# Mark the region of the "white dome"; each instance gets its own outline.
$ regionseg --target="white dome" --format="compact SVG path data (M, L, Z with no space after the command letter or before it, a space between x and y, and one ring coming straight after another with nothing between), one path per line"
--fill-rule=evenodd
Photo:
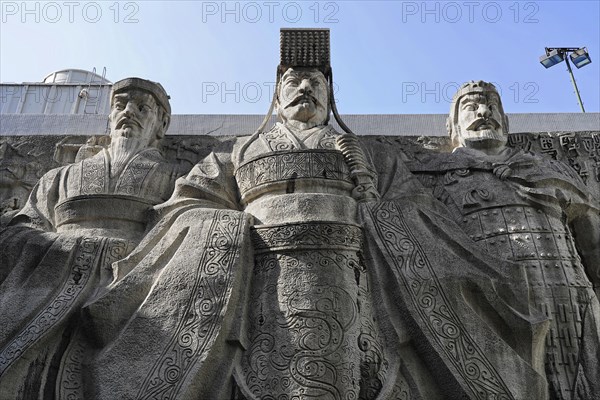
M112 82L93 72L80 69L64 69L52 73L48 75L43 79L43 83L79 83L86 84L91 82L93 84L111 84Z

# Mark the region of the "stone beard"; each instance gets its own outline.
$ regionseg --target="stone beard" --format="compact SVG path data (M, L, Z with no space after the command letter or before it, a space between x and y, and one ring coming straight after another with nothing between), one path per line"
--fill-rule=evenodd
M160 110L156 100L151 93L140 90L131 90L124 93L118 93L114 95L111 113L109 117L111 129L111 141L108 151L111 158L111 177L119 174L130 159L142 150L149 147L153 147L162 136L161 128L165 128L164 121L161 121L160 115L166 110Z
M131 158L146 146L144 144L140 139L134 138L129 138L120 136L118 137L113 137L110 144L109 151L108 151L111 157L111 177L113 177L120 174L124 167Z
M145 233L152 207L169 199L178 173L178 167L166 161L156 146L168 123L168 101L164 99L161 111L151 92L160 91L159 96L166 97L161 85L137 78L128 78L114 84L109 122L112 140L110 146L91 156L74 163L47 171L33 189L26 205L12 220L0 237L1 258L0 273L0 398L23 399L71 398L98 398L81 394L81 385L77 396L64 392L73 389L69 364L73 362L66 348L75 343L75 326L81 323L81 308L114 280L113 264L124 258L139 244ZM60 371L65 371L65 386L61 382ZM33 297L32 292L43 293ZM117 394L112 398L125 398Z
M236 379L243 398L291 398L304 396L314 398L356 398L373 399L381 387L385 370L378 329L373 317L366 270L358 254L362 245L362 231L356 220L357 204L351 194L355 186L341 152L335 148L336 138L341 135L327 124L328 85L323 73L313 68L290 68L282 75L278 97L278 113L282 121L269 131L250 137L235 158L239 160L235 173L245 211L254 217L252 236L255 254L253 278L249 296L248 336L249 344Z
M449 125L460 146L454 153L430 154L414 162L385 136L362 141L352 134L340 134L329 123L328 80L318 68L286 69L278 85L277 110L281 120L270 129L223 142L175 182L180 170L165 160L156 146L168 124L170 105L161 85L132 77L114 84L110 118L111 144L98 153L44 174L24 207L0 236L0 398L25 400L70 399L216 399L331 399L390 400L491 399L599 399L598 378L600 308L587 275L598 277L598 251L582 254L581 239L594 234L597 221L570 231L573 218L599 213L571 166L505 147L509 127L496 91L486 82L470 82L455 98ZM365 196L362 188L372 188L377 196Z

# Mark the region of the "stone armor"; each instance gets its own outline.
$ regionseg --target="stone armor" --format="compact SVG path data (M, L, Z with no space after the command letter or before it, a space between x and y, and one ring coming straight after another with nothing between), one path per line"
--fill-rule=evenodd
M565 218L558 207L544 207L534 204L513 184L504 180L490 178L491 173L465 169L446 172L444 191L437 190L437 194L455 213L456 220L468 235L492 256L512 261L525 270L530 289L532 305L543 311L552 322L546 340L546 354L545 367L551 391L569 400L576 377L582 334L582 318L594 294L592 285L586 274Z

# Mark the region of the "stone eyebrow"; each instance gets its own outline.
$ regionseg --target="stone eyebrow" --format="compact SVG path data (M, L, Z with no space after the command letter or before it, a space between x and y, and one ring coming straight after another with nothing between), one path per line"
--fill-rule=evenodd
M303 71L296 71L288 73L282 77L283 80L291 78L298 79L304 79L321 80L319 76L315 75L312 74L314 73Z
M122 101L126 100L128 101L132 100L138 103L142 102L146 104L152 103L153 100L155 104L157 102L156 101L152 95L148 93L120 93L113 96L114 97L116 101ZM145 95L148 94L148 96Z
M115 94L113 97L116 99L120 100L121 99L125 99L129 97L130 96L126 93L118 93L120 94Z
M140 94L137 94L133 96L133 99L137 101L142 101L145 103L147 103L156 102L156 101L152 95L148 93L144 93Z
M476 97L467 95L461 99L460 104L462 105L473 102L478 100L478 98Z
M484 101L488 101L487 97L480 94L468 94L470 95L466 95L461 99L460 104L465 104L469 102L475 102L480 101L478 102Z

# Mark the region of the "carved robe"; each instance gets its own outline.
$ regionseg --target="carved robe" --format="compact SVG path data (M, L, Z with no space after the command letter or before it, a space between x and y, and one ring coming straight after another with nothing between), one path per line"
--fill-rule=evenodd
M277 395L301 395L340 398L354 397L376 398L390 361L384 359L371 309L368 281L359 255L362 239L361 229L356 223L356 203L349 194L354 186L341 153L334 149L336 132L328 127L320 127L299 138L285 130L279 131L278 152L265 145L261 137L250 138L235 155L212 154L196 165L186 177L178 180L172 199L156 208L159 221L130 256L114 265L115 281L83 307L82 326L65 352L69 363L62 366L59 378L60 396L74 398L200 399L261 398ZM283 152L282 142L293 143ZM271 199L273 207L260 203Z
M53 328L53 351L34 350L46 356L31 363L46 369L27 382L43 382L42 386L7 389L38 399L55 390L57 398L90 399L257 399L284 398L435 399L452 398L545 399L546 385L535 364L541 351L536 341L546 331L546 320L512 299L520 298L519 285L506 285L523 277L503 264L493 265L445 214L445 210L416 183L400 159L381 148L372 148L383 201L357 204L351 194L354 186L345 158L335 145L337 133L329 126L296 133L279 123L269 132L245 139L234 153L213 153L178 180L172 198L155 208L157 223L129 256L109 266L115 280L98 291L76 296L80 313L75 331ZM71 277L54 278L62 282L83 282L85 269L78 266ZM71 334L56 340L63 330Z
M235 174L245 212L254 216L253 237L254 266L249 297L247 347L235 377L242 396L248 400L274 398L375 399L382 387L391 360L385 359L378 327L372 311L371 287L360 255L362 248L362 230L357 220L357 204L351 194L355 186L343 155L336 147L337 132L330 126L322 126L299 132L283 124L277 124L270 131L253 136L245 142L237 154Z
M262 399L291 397L386 399L498 398L503 399L545 398L545 381L533 365L541 352L536 340L545 333L547 321L519 303L519 287L504 284L521 278L519 272L492 266L457 226L443 214L445 208L428 195L397 158L375 148L382 202L357 204L351 195L354 185L343 156L335 147L336 132L328 126L299 133L277 124L271 131L244 139L233 153L215 153L198 163L186 177L178 180L172 199L156 208L161 218L130 257L114 265L116 280L83 308L83 328L77 332L66 353L73 362L61 370L61 393L75 398L198 399Z
M540 310L552 321L545 342L545 368L551 399L586 399L600 396L599 376L600 342L600 306L594 290L600 283L600 222L598 201L592 199L584 184L571 168L559 162L521 151L508 148L497 156L486 156L466 148L458 148L453 154L441 156L417 168L424 182L433 187L438 198L446 204L456 222L480 248L493 256L513 263L513 269L525 270L527 284L530 289L532 306Z
M232 370L239 358L243 340L239 333L243 331L248 275L252 268L250 249L249 216L236 210L236 193L232 173L226 173L215 155L196 165L188 175L177 180L172 198L154 208L153 227L129 256L110 265L114 280L91 295L82 306L77 325L63 349L64 354L54 373L56 398L81 400L146 399L229 399L232 388Z
M47 398L52 396L65 348L68 344L81 306L99 288L112 281L112 263L126 257L139 242L146 228L148 213L153 205L165 201L172 191L176 170L167 163L156 149L147 149L135 155L117 176L111 176L109 153L105 151L75 164L55 169L44 175L33 190L27 203L0 235L0 378L0 397L15 399Z
M382 399L543 399L547 398L547 388L543 375L543 349L540 344L546 332L548 323L544 316L527 303L528 292L523 271L511 268L511 264L484 253L463 233L443 204L435 200L408 169L401 154L391 152L383 137L366 148L371 155L378 174L380 201L360 204L359 210L366 240L365 258L372 278L379 319L387 322L387 352L399 351L401 361L400 366L405 382L400 391L382 393Z
M506 399L545 398L546 386L541 371L539 343L547 328L546 318L516 299L527 295L527 286L514 284L524 277L521 271L512 271L498 259L488 260L449 217L446 209L425 191L396 155L391 155L383 146L371 150L377 169L382 201L357 204L350 195L355 183L349 178L348 167L335 144L337 133L327 126L299 134L279 124L269 132L253 136L241 148L237 156L236 178L245 210L256 217L252 232L255 255L248 314L248 344L236 375L240 399L262 399L299 396L323 398L395 399L490 398Z

